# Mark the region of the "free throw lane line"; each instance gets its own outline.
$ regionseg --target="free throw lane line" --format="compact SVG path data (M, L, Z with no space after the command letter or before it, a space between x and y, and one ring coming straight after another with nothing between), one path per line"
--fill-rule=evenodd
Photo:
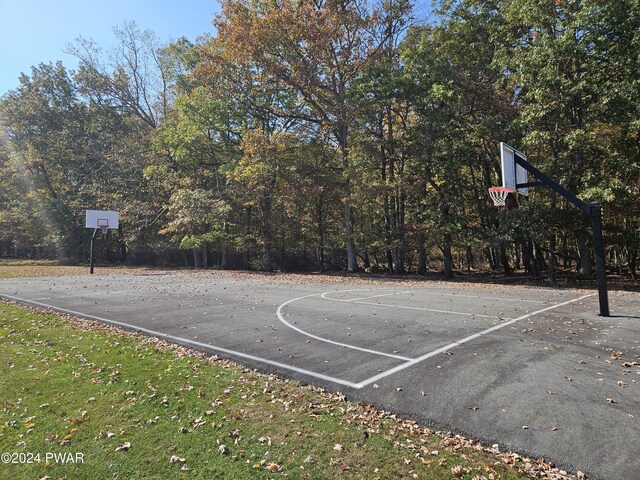
M372 298L376 298L386 296L400 295L401 294L411 293L411 289L406 291L396 292L392 293L375 295L350 299L343 300L343 301L352 302L356 301L367 300ZM334 293L332 292L325 292L328 293ZM322 298L326 298L328 297L324 297Z
M513 319L486 329L475 334L470 335L431 352L374 376L367 379L359 383L357 388L362 388L381 379L396 373L449 350L469 342L480 337L488 334L513 324L521 320L579 301L593 296L593 294L589 294L558 304L547 307Z
M218 352L241 358L258 362L304 375L320 379L341 385L357 389L362 388L356 383L304 369L263 358L232 350L167 334L133 325L127 323L62 308L35 301L29 300L4 294L0 294L0 298L3 298L20 303L41 307L62 313L71 315L121 327L138 332L140 332L180 344L187 344L212 352Z
M327 296L332 293L344 292L363 291L361 290L343 290L339 291L326 292L320 295L322 299L333 301L357 304L403 309L440 313L481 318L501 318L504 320L510 320L512 319L493 315L487 315L464 312L451 311L447 310L433 309L422 307L418 307L370 302L362 301L366 299L385 296L402 294L408 292L399 292L395 293L368 297L349 299L338 299Z

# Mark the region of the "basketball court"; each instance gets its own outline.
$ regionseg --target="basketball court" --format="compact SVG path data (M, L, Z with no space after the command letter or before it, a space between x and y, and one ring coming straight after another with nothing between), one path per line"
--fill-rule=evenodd
M640 302L635 294L611 294L611 317L599 317L597 292L436 282L406 282L358 280L322 281L303 276L285 278L276 275L178 272L99 274L88 276L0 280L0 295L6 299L47 308L116 325L221 356L270 373L344 392L351 399L360 399L436 428L450 429L476 439L530 455L544 457L570 469L586 471L592 478L633 479L640 467L636 446L640 443Z

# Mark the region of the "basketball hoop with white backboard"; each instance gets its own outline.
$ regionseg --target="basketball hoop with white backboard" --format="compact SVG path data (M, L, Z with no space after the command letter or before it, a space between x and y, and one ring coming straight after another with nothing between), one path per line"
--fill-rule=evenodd
M602 236L601 205L597 202L586 203L560 185L528 162L525 155L501 141L500 146L502 169L502 187L489 187L489 194L495 206L504 206L507 197L510 193L528 196L528 188L543 186L550 188L591 218L593 235L594 250L596 261L596 275L600 307L600 316L610 316L608 297L606 273L604 260L605 256ZM537 180L532 182L527 181L529 172Z
M94 266L94 261L93 250L94 240L98 230L102 232L103 236L107 235L109 229L118 229L119 225L119 216L117 211L86 210L85 219L85 227L93 230L90 249L90 273L93 274Z
M86 228L101 229L105 235L108 229L118 229L119 225L119 216L117 211L86 210L86 219L85 226Z
M528 196L528 187L526 185L528 181L528 171L517 161L520 160L526 162L528 158L523 154L501 141L500 145L502 168L502 175L503 187L517 191L520 195Z
M503 186L499 187L490 187L488 190L490 196L493 201L495 206L505 206L507 196L511 193L517 193L526 196L528 195L528 171L516 160L519 159L525 161L527 157L522 153L502 142L501 141L500 146L502 169L501 168Z

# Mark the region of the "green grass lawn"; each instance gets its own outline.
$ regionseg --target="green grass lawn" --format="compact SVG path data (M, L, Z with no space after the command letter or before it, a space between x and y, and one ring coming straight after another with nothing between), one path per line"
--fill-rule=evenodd
M0 463L0 479L38 479L43 477L77 479L171 479L175 478L238 479L281 477L319 479L349 478L368 479L424 478L505 479L530 478L525 469L549 468L538 463L529 464L515 455L489 453L480 445L452 435L438 435L364 405L344 401L342 397L244 369L231 362L214 359L151 339L130 334L91 322L42 313L0 302L0 452L33 454L33 463L22 464ZM79 463L45 462L47 453L71 454Z

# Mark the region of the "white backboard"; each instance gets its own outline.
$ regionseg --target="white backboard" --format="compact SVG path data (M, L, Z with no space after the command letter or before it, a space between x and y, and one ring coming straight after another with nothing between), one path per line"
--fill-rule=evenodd
M117 211L108 211L90 210L86 210L86 228L100 228L103 226L108 226L109 229L117 229L119 225L119 217Z
M528 195L528 187L515 188L517 184L523 184L528 182L528 172L521 166L515 163L515 159L516 155L520 157L526 161L527 157L522 153L516 150L505 143L501 142L500 147L502 167L502 178L503 186L514 190L523 195Z

